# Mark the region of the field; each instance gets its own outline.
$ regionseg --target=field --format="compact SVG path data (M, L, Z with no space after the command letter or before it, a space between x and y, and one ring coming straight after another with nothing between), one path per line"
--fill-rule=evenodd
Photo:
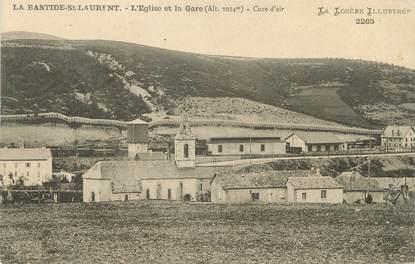
M415 210L392 208L384 206L324 206L233 205L193 204L161 202L131 201L122 203L78 204L0 205L1 220L0 225L0 263L7 263L382 263L413 262L415 258Z

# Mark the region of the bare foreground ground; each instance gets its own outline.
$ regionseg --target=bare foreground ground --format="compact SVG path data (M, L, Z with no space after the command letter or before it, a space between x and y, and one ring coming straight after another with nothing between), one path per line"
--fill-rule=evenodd
M415 259L415 212L413 208L392 208L385 206L323 206L232 205L192 204L155 201L132 201L121 203L81 204L0 205L0 263L392 263L396 262L413 263Z

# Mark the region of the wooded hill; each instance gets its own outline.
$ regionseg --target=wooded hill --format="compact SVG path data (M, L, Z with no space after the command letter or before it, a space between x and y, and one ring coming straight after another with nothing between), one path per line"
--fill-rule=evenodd
M128 43L111 41L77 41L49 39L36 40L32 39L11 39L2 41L1 56L2 114L52 111L65 114L96 118L114 118L124 120L130 120L145 113L162 109L168 111L176 108L176 102L186 96L215 97L239 97L307 114L315 117L348 125L367 127L376 127L392 122L406 123L415 122L415 70L376 62L339 59L260 59L203 55L174 51Z

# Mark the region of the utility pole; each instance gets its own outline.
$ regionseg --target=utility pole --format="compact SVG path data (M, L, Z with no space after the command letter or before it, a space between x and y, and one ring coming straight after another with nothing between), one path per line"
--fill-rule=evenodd
M370 185L371 169L371 160L370 158L372 142L372 133L370 130L369 135L369 147L368 164L368 185L367 196L371 195L370 194Z

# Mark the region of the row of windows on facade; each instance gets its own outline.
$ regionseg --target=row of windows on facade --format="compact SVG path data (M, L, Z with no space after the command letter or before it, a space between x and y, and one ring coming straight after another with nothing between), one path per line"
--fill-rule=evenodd
M311 151L309 152L313 151L313 146L316 146L316 151L320 151L322 150L322 146L326 146L325 147L326 150L330 150L330 145L328 144L325 145L308 145L308 151ZM334 150L337 151L339 150L339 145L335 144L337 145L334 145Z
M150 199L151 198L150 193L150 189L146 189L146 199ZM171 199L172 198L171 193L171 189L167 189L167 199ZM199 184L199 186L198 186L200 191L203 190L203 184ZM183 187L182 183L181 182L180 187L181 191ZM161 192L161 188L162 187L158 186L159 191Z
M402 145L399 143L393 143L389 142L388 145L388 146L393 147L398 147ZM411 146L411 144L405 143L404 146L406 147ZM412 144L415 145L415 142Z
M252 200L259 200L259 193L251 193ZM326 190L321 190L321 198L323 199L327 198L327 194ZM303 192L302 195L302 200L307 200L307 193Z
M22 163L24 164L24 167L29 168L33 165L29 162ZM18 168L19 167L19 163L15 162L14 165L15 168ZM37 168L40 168L41 167L41 163L39 161L37 164ZM2 166L4 168L6 168L7 164L8 163L3 163Z
M218 148L218 152L223 152L223 145L219 145L217 146ZM239 145L239 150L240 152L244 152L244 145ZM266 151L265 150L265 144L261 144L261 146L260 147L262 152Z
M18 175L17 171L14 171L14 174L13 172L9 172L7 175L11 176L9 175L11 175L15 177L15 178L19 176ZM26 171L26 177L30 177L30 172L28 171ZM37 171L37 177L40 177L40 173L41 172ZM24 177L23 171L21 174L21 177ZM3 174L0 174L0 176L3 176Z

